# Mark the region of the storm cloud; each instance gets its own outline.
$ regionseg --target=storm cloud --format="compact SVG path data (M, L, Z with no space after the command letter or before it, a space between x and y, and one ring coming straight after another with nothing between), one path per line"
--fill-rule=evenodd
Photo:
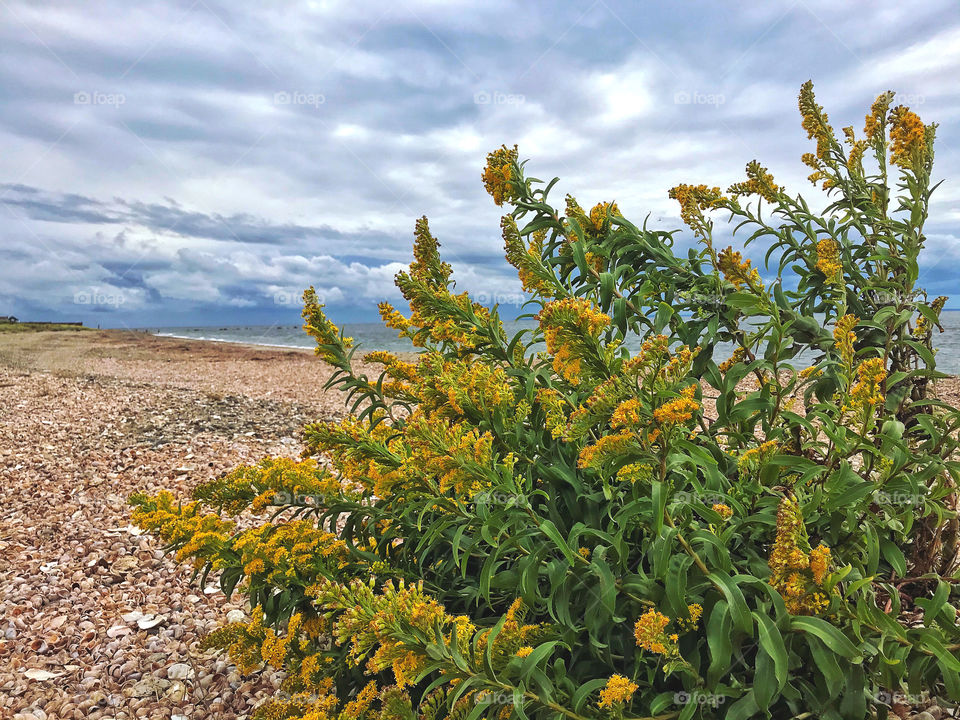
M816 196L798 156L809 149L795 109L798 86L810 77L835 126L860 125L874 96L890 88L938 128L937 175L950 179L934 197L920 281L937 294L954 293L960 256L956 147L960 144L960 10L954 0L924 3L800 1L734 5L701 2L485 3L395 2L222 2L217 0L74 3L7 0L0 7L0 219L0 313L38 319L73 319L113 326L296 322L302 288L313 284L340 319L373 319L377 300L398 298L391 277L409 261L413 222L426 213L461 288L494 299L518 296L519 285L500 255L499 214L478 180L486 151L516 142L535 176L563 178L556 193L571 192L584 204L615 199L626 216L671 229L681 224L666 190L681 181L724 186L740 179L745 163L757 157L786 188Z

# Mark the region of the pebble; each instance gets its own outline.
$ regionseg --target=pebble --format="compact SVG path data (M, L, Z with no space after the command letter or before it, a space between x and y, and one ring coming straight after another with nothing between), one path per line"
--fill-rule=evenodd
M279 690L281 676L268 671L243 677L250 687L242 693L229 687L236 670L226 656L198 650L201 637L224 622L245 619L240 596L227 601L212 574L207 589L190 583L191 570L162 553L162 544L132 526L127 498L134 492L156 493L162 488L188 499L192 488L236 467L271 455L298 458L300 429L307 422L332 416L343 405L334 393L310 397L330 374L310 353L180 342L133 333L91 331L50 339L65 351L38 353L42 345L0 335L0 507L5 508L0 541L0 717L16 720L171 718L175 720L232 719L251 716L258 702Z
M196 675L192 667L184 663L176 663L167 668L167 678L174 680L191 679Z

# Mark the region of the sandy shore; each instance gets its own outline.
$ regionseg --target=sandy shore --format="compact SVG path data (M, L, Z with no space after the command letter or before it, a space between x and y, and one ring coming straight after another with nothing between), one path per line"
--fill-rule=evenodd
M149 538L130 526L127 496L166 488L183 497L195 486L237 466L271 455L297 456L301 449L298 433L305 422L343 415L341 396L321 389L330 372L311 352L167 338L117 331L0 334L0 717L27 720L50 718L180 718L197 719L242 718L280 683L273 672L242 677L224 659L198 651L200 636L216 627L239 602L227 600L215 586L199 587ZM941 383L939 394L957 403L959 382L955 377Z
M305 422L343 414L339 396L321 391L329 371L309 351L279 350L163 338L117 331L0 334L0 717L39 718L243 718L280 680L272 673L241 678L225 660L198 651L199 638L241 605L227 600L215 587L190 584L189 573L165 556L156 542L130 527L127 497L135 491L155 492L165 487L184 497L197 484L242 464L270 455L299 455L299 431Z

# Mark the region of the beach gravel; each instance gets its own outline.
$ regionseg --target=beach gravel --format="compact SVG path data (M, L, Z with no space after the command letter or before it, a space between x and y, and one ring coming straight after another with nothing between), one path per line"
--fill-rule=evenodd
M225 657L198 650L203 635L244 610L239 597L227 600L211 578L204 587L192 582L189 568L177 565L156 540L131 526L127 498L134 492L154 493L165 487L183 498L196 486L244 463L253 463L268 455L297 456L300 451L299 432L304 423L334 414L340 398L319 392L326 372L312 355L214 347L205 352L133 337L122 346L98 346L93 337L58 340L71 352L35 353L0 342L0 549L0 718L210 718L242 718L279 686L281 675L270 670L242 677Z

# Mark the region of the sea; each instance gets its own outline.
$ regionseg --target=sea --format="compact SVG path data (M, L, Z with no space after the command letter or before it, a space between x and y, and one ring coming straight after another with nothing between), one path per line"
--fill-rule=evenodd
M158 336L292 348L314 348L313 339L306 334L300 325L252 325L248 326L206 326L145 328ZM381 350L393 352L412 352L416 350L407 338L398 338L396 331L386 328L381 323L349 323L342 326L344 333L354 339L354 344L360 346L362 352ZM960 375L960 310L944 310L941 315L941 323L944 328L943 334L934 329L933 342L936 350L937 369L948 374ZM534 327L534 320L504 321L505 330L509 336L521 329ZM799 367L806 367L815 359L817 353L804 353L795 357L793 364ZM733 345L719 344L715 350L715 356L718 362L729 357L733 349ZM637 351L641 342L640 338L631 338L625 344L632 351Z

